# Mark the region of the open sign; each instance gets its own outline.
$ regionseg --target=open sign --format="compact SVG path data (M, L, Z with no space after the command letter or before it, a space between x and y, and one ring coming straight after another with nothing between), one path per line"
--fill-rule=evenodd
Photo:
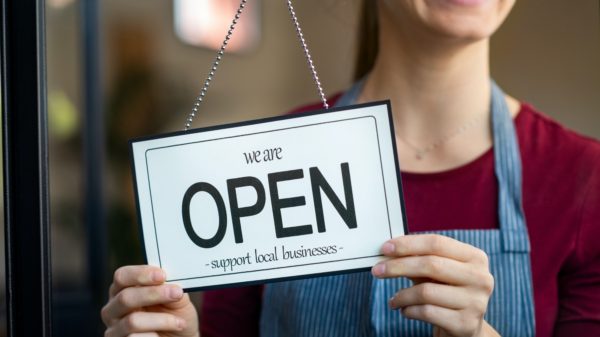
M379 249L384 240L407 233L389 101L304 114L279 117L139 139L130 141L137 203L147 262L165 269L170 282L179 283L184 289L221 287L228 285L262 282L300 277L365 270L382 259Z

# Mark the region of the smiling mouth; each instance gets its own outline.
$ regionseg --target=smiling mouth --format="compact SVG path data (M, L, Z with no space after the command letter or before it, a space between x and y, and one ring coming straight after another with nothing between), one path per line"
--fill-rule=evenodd
M483 4L489 1L490 0L437 0L435 1L442 4L458 6L471 7L475 7Z

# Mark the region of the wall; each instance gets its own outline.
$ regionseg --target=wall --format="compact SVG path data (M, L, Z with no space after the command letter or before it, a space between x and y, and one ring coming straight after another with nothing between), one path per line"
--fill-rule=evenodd
M531 0L518 2L507 21L493 39L491 51L493 75L504 88L518 98L532 103L538 108L570 127L599 139L600 137L600 2L593 0L566 1L558 0Z

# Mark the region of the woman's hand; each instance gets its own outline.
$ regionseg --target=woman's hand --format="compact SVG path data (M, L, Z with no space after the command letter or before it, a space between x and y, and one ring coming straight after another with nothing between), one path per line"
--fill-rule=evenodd
M178 286L164 284L166 277L164 271L157 267L142 265L140 266L127 266L119 268L115 273L109 292L109 301L103 308L101 312L102 319L107 327L104 337L138 336L151 337L199 337L198 326L198 319L195 307L191 302L188 295L183 293L182 289Z
M441 235L407 235L387 241L382 247L382 253L391 258L372 267L372 274L379 278L408 277L415 283L412 287L401 290L390 299L389 304L392 309L401 309L404 316L413 319L421 320L433 324L435 337L471 337L498 336L497 332L483 320L494 285L494 279L489 271L488 258L484 252L472 246Z

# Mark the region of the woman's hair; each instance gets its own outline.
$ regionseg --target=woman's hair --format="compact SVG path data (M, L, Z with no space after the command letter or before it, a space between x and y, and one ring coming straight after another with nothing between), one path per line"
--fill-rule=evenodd
M378 28L377 5L376 1L372 0L363 0L360 11L358 35L357 55L354 72L354 80L358 80L362 78L373 68L378 51Z

